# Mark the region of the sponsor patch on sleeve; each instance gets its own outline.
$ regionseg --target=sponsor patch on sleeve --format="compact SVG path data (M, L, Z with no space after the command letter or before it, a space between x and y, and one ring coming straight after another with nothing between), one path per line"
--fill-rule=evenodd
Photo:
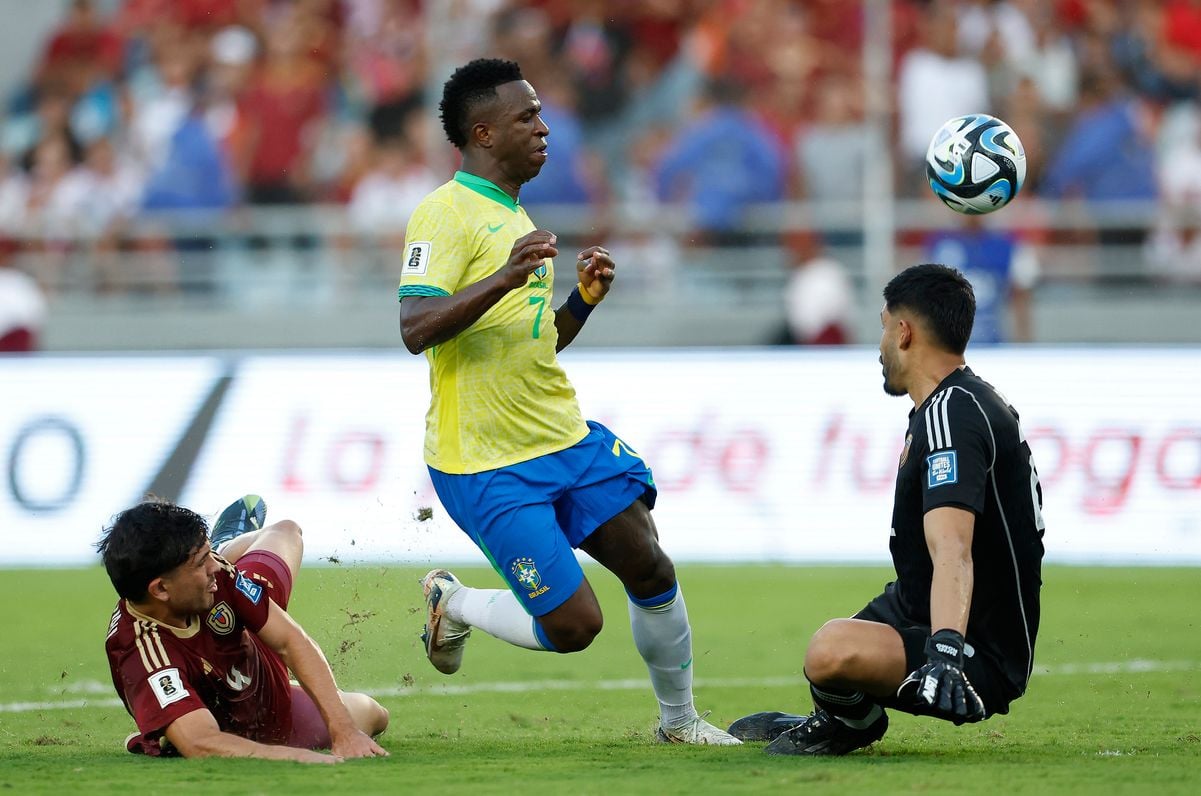
M239 572L235 581L235 588L240 592L255 605L259 604L263 591L263 586L252 581Z
M927 457L928 475L927 489L932 489L936 487L957 483L957 452L952 449L938 452Z
M416 241L408 244L405 264L402 270L402 275L423 275L427 273L431 252L431 243L427 241Z
M190 696L189 692L184 686L177 667L158 671L149 676L148 682L158 701L161 708L165 708L169 705Z

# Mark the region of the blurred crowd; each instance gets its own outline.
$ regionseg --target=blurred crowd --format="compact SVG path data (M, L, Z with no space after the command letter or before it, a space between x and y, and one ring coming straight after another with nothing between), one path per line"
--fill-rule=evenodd
M422 195L448 177L456 161L431 120L439 98L428 94L456 64L485 54L517 59L542 99L552 155L542 175L523 190L522 202L602 210L621 203L670 204L685 212L691 230L684 241L652 235L629 244L665 250L697 244L738 245L755 242L744 230L748 207L781 200L858 201L865 171L880 160L869 147L863 71L864 2L848 0L73 0L42 47L21 89L6 99L0 135L0 233L42 252L43 283L54 284L54 255L85 244L90 249L98 288L121 286L123 251L179 248L181 238L129 234L144 219L184 216L201 226L219 214L250 206L343 205L351 230L388 239L401 238L408 213ZM1170 277L1201 280L1201 123L1201 0L897 0L892 3L894 169L898 196L924 197L923 157L932 131L951 116L982 110L1000 116L1017 129L1029 156L1028 193L1102 208L1130 201L1161 202L1159 227L1101 230L1118 242L1139 244Z

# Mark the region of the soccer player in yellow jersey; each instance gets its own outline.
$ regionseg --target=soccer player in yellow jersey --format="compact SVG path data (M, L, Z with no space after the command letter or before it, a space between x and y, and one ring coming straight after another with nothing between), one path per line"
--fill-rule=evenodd
M645 661L660 705L659 742L736 746L741 741L703 720L693 705L691 631L671 559L661 550L651 513L657 493L650 470L632 448L599 423L584 420L556 353L569 344L610 289L616 267L605 248L593 245L576 255L578 284L561 307L551 307L556 235L536 228L518 202L519 187L537 176L548 156L548 131L537 95L515 62L481 58L458 69L445 84L440 108L444 131L462 155L462 170L423 200L410 219L399 291L401 335L410 353L425 352L431 367L432 402L427 415L425 457L437 494L449 514L480 548L507 584L508 590L469 588L444 569L431 570L422 581L428 611L424 639L431 664L444 673L457 672L472 626L522 648L568 653L586 649L602 628L602 609L572 550L581 549L615 574L626 588L635 645Z

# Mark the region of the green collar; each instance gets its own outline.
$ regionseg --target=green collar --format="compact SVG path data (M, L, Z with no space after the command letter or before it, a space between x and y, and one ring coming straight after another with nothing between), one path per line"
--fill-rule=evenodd
M479 176L462 171L456 171L453 179L465 187L481 195L498 202L515 213L520 203L493 183Z

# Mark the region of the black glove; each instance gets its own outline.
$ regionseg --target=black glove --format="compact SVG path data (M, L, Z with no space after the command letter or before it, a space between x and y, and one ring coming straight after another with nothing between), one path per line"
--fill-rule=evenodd
M919 715L930 715L950 720L956 724L980 721L985 717L984 705L963 671L965 639L960 633L952 629L942 629L932 634L926 644L927 663L909 675L898 688L897 696L903 707Z

